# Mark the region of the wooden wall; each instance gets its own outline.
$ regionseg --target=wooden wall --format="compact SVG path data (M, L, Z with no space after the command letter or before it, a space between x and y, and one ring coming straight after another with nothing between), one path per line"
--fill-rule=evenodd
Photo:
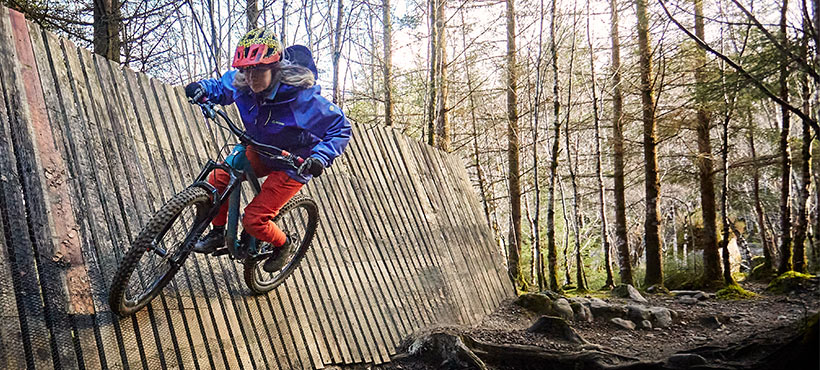
M461 161L385 128L355 125L354 138L346 152L327 173L302 189L317 200L322 210L318 234L306 259L288 282L265 296L250 295L241 278L241 267L228 259L195 255L151 306L129 319L116 319L107 305L107 290L121 256L148 217L168 198L188 185L205 161L232 139L222 130L204 124L198 109L185 102L183 88L170 86L99 57L26 21L20 14L0 6L0 268L0 368L232 368L322 368L331 364L386 362L406 334L432 324L475 323L514 293Z

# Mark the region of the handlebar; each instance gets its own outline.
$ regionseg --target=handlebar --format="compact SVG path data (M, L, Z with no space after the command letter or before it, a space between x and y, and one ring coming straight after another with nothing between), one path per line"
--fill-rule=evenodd
M277 147L259 142L250 137L247 133L238 127L228 116L222 109L217 108L215 104L211 102L197 102L188 100L193 104L200 106L206 118L216 120L216 116L221 117L228 126L231 132L239 139L241 143L254 146L256 150L263 154L275 159L291 165L294 169L298 169L304 162L304 158Z

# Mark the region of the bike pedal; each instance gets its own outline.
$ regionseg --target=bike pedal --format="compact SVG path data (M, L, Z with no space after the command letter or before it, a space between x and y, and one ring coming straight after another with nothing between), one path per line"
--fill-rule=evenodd
M218 249L212 253L212 256L220 256L225 255L229 253L229 249L226 247L224 248L222 248Z

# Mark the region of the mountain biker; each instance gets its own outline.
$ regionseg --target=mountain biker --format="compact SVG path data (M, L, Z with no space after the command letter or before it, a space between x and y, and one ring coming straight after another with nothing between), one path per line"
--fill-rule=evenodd
M236 104L248 135L259 142L281 148L306 159L298 169L293 169L257 152L253 147L236 146L226 162L241 169L249 166L258 177L267 176L260 191L245 208L242 223L246 232L260 241L270 243L274 248L274 253L263 265L264 271L273 272L281 268L282 262L276 257L289 255L297 240L296 235L288 235L271 221L279 211L313 176L319 176L344 150L351 136L351 127L340 108L321 96L319 86L315 84L317 73L310 51L303 46L293 46L284 51L272 30L263 28L250 30L238 43L232 64L235 69L226 73L219 79L208 79L190 83L184 90L192 102L211 102L222 105ZM212 222L212 230L195 244L194 252L211 253L225 245L225 227L229 205L227 201ZM230 179L228 172L218 169L210 174L208 182L222 192Z

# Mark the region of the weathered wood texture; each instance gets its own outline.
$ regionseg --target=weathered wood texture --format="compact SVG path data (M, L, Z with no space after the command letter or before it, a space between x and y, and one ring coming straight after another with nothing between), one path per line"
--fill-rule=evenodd
M435 324L472 324L489 313L513 291L462 163L455 157L416 142L388 128L354 126L354 137L345 154L323 175L301 190L320 204L320 221L315 241L300 268L284 285L267 295L252 296L242 280L242 267L226 258L192 256L177 277L149 307L131 318L117 319L107 305L107 291L122 256L149 216L174 194L188 186L201 167L233 138L215 125L204 125L200 111L186 102L182 88L169 86L120 66L41 29L16 12L0 8L0 232L0 368L195 368L199 369L322 368L330 364L387 362L401 339L416 329ZM282 222L303 223L305 219L295 216ZM231 106L227 110L238 121L238 112Z

